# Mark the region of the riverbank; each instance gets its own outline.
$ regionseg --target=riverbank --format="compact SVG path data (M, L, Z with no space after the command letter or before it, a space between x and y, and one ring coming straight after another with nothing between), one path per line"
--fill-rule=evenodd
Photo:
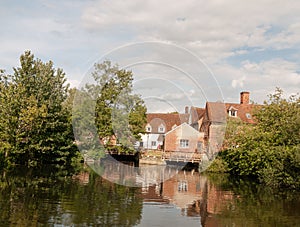
M141 152L141 155L139 161L140 164L157 165L166 165L166 163L163 159L163 151L161 150L145 150Z

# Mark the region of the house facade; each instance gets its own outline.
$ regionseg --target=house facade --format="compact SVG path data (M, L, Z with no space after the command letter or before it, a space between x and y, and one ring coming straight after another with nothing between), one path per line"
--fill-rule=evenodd
M147 122L146 127L145 129L146 133L142 135L142 142L140 143L140 147L144 149L163 149L164 145L164 140L165 134L174 128L184 123L188 122L189 118L189 114L187 113L182 114L178 113L148 113L147 116Z
M240 103L225 103L226 112L228 117L237 118L238 118L244 122L247 123L253 124L255 123L255 119L253 117L253 113L256 108L259 108L259 105L253 104L250 103L250 93L248 92L241 92L240 95Z
M200 131L200 128L202 124L205 112L205 109L203 108L196 107L192 106L190 109L189 114L189 125L190 125L197 130Z
M226 122L227 118L235 118L239 119L243 122L251 124L255 124L255 120L253 117L253 113L255 109L259 106L250 103L250 92L240 92L240 103L232 103L210 102L206 103L205 111L200 129L200 131L204 133L204 142L209 154L212 156L219 151L222 147L224 137L226 128Z
M246 123L252 124L256 123L253 117L253 111L259 105L251 104L250 101L250 92L240 92L240 103L207 102L205 108L193 107L190 108L186 107L184 114L176 113L148 113L147 118L146 133L142 135L142 141L139 146L145 149L163 149L167 151L189 152L206 153L208 158L212 158L222 147L226 128L226 122L228 118L236 118Z
M200 130L204 135L204 146L205 146L207 150L206 151L209 158L212 158L220 149L222 145L226 127L226 111L225 104L220 102L206 102L205 112Z
M204 133L198 131L188 124L187 123L183 123L165 134L165 140L164 149L166 152L171 151L182 152L197 153L201 153L203 152L204 144Z

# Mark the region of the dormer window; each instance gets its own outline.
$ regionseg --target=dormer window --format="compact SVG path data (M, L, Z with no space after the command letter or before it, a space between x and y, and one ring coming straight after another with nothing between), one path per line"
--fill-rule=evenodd
M146 132L151 132L152 129L150 125L148 123L146 126Z
M158 128L158 132L160 133L164 133L165 132L165 128L163 124L161 124Z
M237 111L235 110L230 110L229 112L229 116L234 117L238 116L237 115Z
M237 117L237 109L233 108L235 107L230 107L228 113L230 117Z

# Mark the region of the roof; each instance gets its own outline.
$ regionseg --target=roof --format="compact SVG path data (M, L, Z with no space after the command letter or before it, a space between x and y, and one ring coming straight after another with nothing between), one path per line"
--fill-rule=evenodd
M207 102L206 105L207 116L209 120L210 121L216 123L225 123L226 121L226 117L227 115L225 107L225 104L221 102Z
M166 133L166 135L172 133L172 132L177 130L181 128L185 128L183 127L187 128L195 133L202 133L200 132L188 124L188 123L185 122L183 123L182 124L175 127Z
M207 102L206 106L208 118L210 122L220 123L224 123L226 122L226 118L228 115L229 110L233 110L237 111L237 117L241 119L243 122L253 124L255 123L255 119L253 117L253 113L255 108L260 106L261 105L251 104L247 104L229 103L211 102Z
M253 117L253 112L256 107L259 107L259 105L251 104L245 104L229 103L225 103L226 109L227 114L229 110L233 108L237 111L237 117L241 119L244 122L253 124L255 121Z
M165 128L165 132L167 132L171 130L174 125L178 126L185 122L187 123L189 119L189 114L169 113L148 113L147 116L147 124L150 124L152 128L152 133L159 133L158 131L158 127L162 124L163 124Z
M192 106L190 110L191 120L191 124L197 123L199 119L202 119L200 118L204 117L205 110L204 108L194 107Z

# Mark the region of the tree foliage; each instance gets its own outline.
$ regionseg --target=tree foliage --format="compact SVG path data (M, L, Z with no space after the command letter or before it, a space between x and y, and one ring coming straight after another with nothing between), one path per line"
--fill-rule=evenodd
M123 146L132 148L133 144L140 139L140 133L144 132L144 127L146 123L146 107L143 101L139 95L133 93L133 73L124 69L119 69L118 65L114 65L109 61L104 61L103 63L95 64L92 75L95 81L95 84L86 85L86 89L96 101L95 112L95 123L98 135L100 139L103 143L108 145L111 137L116 137L117 141Z
M8 162L30 165L37 165L38 163L69 162L72 157L76 156L76 150L73 143L74 139L72 134L71 115L70 109L63 105L68 96L68 86L65 85L66 81L64 72L60 69L55 69L51 61L44 63L39 59L35 59L33 54L29 50L20 56L20 66L13 69L14 75L5 75L2 71L0 85L1 83L0 100L1 105L0 112L0 141L1 145L0 150Z
M300 188L300 178L299 174L300 168L300 96L296 95L291 96L287 99L283 97L283 91L277 88L274 94L269 95L269 101L264 102L264 105L256 111L255 116L258 123L254 125L240 124L236 128L234 135L229 140L228 148L220 154L221 158L228 166L230 172L235 175L252 176L259 178L264 183L277 187L291 187Z

